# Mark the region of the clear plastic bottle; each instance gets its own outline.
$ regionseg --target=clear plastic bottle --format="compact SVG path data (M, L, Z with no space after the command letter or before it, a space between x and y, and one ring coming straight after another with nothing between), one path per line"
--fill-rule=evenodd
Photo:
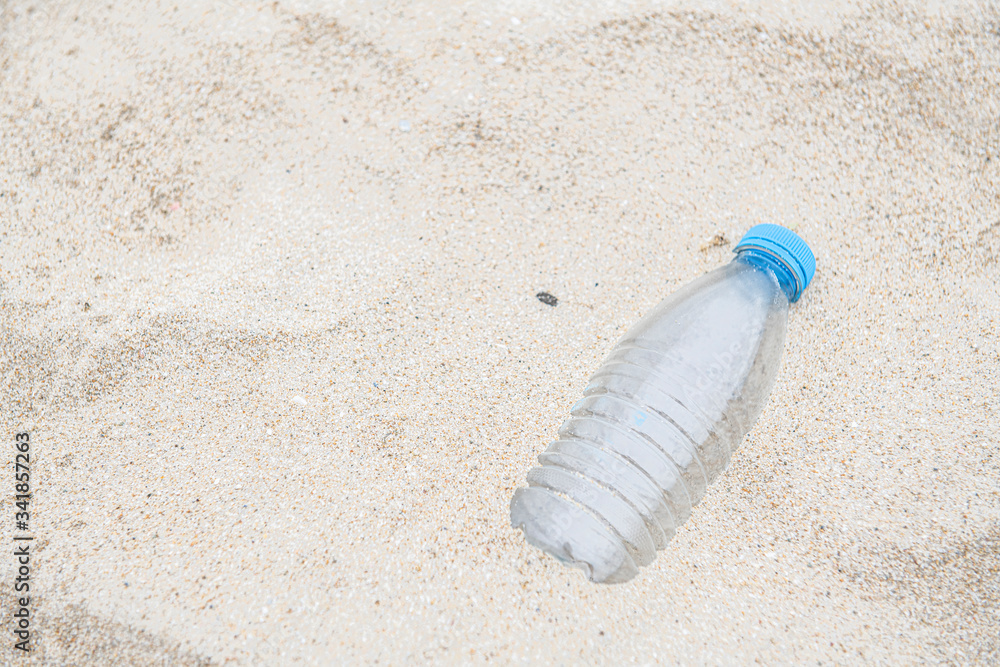
M511 525L524 531L527 541L567 564L583 569L591 582L614 583L628 581L668 543L715 478L726 469L737 446L756 421L772 388L784 343L789 303L797 300L815 273L815 258L804 241L788 229L770 224L753 226L735 247L736 258L672 294L629 330L591 380L552 444L539 457L540 466L527 473L528 486L517 489L511 503Z

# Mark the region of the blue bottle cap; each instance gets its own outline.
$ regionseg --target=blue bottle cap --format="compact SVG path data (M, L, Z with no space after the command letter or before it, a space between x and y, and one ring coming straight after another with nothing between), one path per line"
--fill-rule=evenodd
M753 249L764 252L778 260L790 270L796 281L796 289L790 301L795 302L811 281L815 273L816 264L814 255L804 240L787 228L774 224L758 224L749 229L736 246L733 252L739 252L745 249Z

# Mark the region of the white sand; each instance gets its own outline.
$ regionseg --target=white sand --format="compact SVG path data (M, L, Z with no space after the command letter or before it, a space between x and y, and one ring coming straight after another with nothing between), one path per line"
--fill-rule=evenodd
M13 1L0 5L0 349L5 442L16 429L33 428L38 664L437 662L895 663L1000 661L1000 350L1000 124L1000 12L994 4L924 10L897 5L601 2L399 3L372 9L320 2L82 3ZM732 243L751 224L767 221L792 226L811 243L819 262L816 280L792 311L786 357L771 401L730 467L665 552L628 585L599 587L529 547L508 524L508 499L619 335L670 290L729 259ZM6 478L0 538L11 545L13 480ZM9 618L14 562L2 561L4 618ZM554 309L534 299L541 289L560 298ZM700 250L718 232L727 243Z

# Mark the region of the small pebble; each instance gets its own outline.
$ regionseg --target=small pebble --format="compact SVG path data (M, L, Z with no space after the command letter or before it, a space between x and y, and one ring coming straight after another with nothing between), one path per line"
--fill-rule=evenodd
M551 294L546 292L540 292L536 294L536 298L543 303L550 306L556 306L558 303L558 298Z

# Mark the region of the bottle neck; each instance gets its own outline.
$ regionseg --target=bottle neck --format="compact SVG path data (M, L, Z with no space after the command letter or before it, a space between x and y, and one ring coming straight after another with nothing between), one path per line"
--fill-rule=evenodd
M776 256L760 249L747 247L740 249L734 261L739 261L770 272L775 276L782 290L790 302L794 302L801 292L794 272Z

